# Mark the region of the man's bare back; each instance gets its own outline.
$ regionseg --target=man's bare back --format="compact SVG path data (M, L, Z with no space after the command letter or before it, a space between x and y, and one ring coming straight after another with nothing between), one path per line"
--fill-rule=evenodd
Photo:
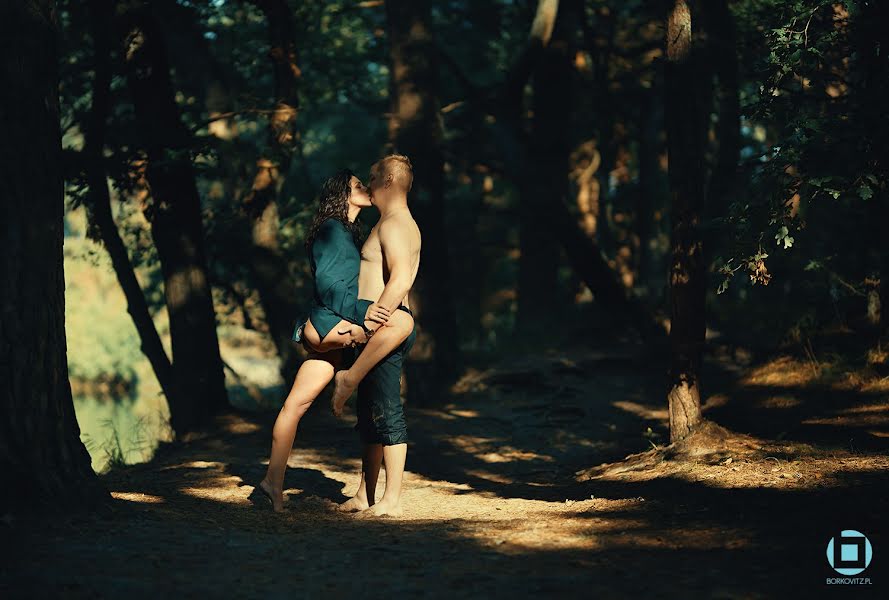
M406 251L409 255L411 283L415 280L420 260L421 238L420 231L409 210L405 207L383 217L372 229L361 250L361 261L359 279L359 298L378 301L390 277L391 272L381 239L381 229L385 228L383 238L399 245L399 250ZM408 293L400 302L410 309Z

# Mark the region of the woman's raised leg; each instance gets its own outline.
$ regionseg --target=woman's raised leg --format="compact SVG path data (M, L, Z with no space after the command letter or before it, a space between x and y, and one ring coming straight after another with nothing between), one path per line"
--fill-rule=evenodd
M335 387L331 402L334 414L340 416L346 402L358 385L368 372L401 344L410 336L414 326L414 320L410 314L402 310L395 310L387 322L375 332L349 369L337 372L335 376Z
M267 472L260 486L272 501L274 512L281 512L283 508L283 484L285 471L300 420L315 399L330 381L341 361L341 351L322 353L311 352L306 360L301 365L288 395L274 425L271 452Z

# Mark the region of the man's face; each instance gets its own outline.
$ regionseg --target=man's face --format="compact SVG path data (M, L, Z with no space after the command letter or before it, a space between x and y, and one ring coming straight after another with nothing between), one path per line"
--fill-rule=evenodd
M370 195L372 203L374 199L374 192L381 187L383 182L381 177L379 175L379 167L378 162L371 166L368 182L368 188Z

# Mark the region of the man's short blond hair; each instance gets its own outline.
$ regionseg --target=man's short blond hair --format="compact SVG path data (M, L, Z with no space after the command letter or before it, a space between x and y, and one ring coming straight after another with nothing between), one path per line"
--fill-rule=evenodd
M384 157L378 162L379 174L384 180L391 174L393 178L393 181L407 192L411 190L413 179L413 168L410 160L406 155L398 154L391 154Z

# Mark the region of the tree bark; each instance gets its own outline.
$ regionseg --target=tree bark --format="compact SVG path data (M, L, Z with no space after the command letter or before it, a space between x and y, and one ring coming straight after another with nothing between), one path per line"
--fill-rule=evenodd
M411 159L414 170L414 181L409 198L409 204L423 235L420 269L412 298L419 299L417 312L418 336L416 345L408 359L408 396L423 402L435 402L442 386L456 375L458 364L455 308L450 283L449 246L445 228L443 160L441 149L441 125L439 120L438 77L438 56L429 27L430 9L427 0L387 0L386 7L389 34L391 67L389 137L392 150L405 154Z
M580 3L573 0L561 0L550 42L543 50L533 74L533 118L525 168L521 170L520 191L520 247L518 293L518 319L516 330L527 337L539 334L550 325L543 317L553 308L554 291L558 289L558 271L560 260L560 249L556 230L541 226L541 214L554 210L553 205L564 206L567 200L571 138L570 133L574 76L573 60L576 47L572 38L578 26Z
M889 32L885 25L889 15L889 6L884 2L871 2L862 7L853 34L865 80L856 88L863 109L861 118L873 126L870 143L872 167L879 183L875 185L874 196L868 201L871 205L870 212L873 216L872 239L880 239L879 262L876 266L879 271L880 317L879 332L883 335L889 335L889 148L884 140L889 130L885 123L885 99L889 91Z
M671 442L685 438L702 420L700 405L700 367L705 336L705 307L706 273L701 234L699 230L701 213L704 206L705 148L710 92L705 65L698 50L699 42L693 30L692 12L686 0L674 0L666 22L665 101L672 225L670 282L671 304L671 388L668 394Z
M144 208L161 263L166 304L169 312L174 374L177 384L183 393L170 404L171 424L178 435L193 429L228 405L205 254L200 201L189 153L191 137L181 120L170 79L168 61L156 21L145 3L118 4L119 23L124 33L122 49L128 80L146 156L146 177L152 194Z
M68 377L66 346L63 244L64 205L59 118L57 28L55 3L47 0L2 3L0 16L0 124L4 137L0 152L0 203L3 253L0 259L0 385L3 411L0 420L0 466L6 479L0 497L0 513L42 508L62 511L93 504L107 497L90 466L90 457L80 439Z
M164 348L150 313L148 305L129 258L126 247L120 236L113 218L103 154L106 128L106 121L110 107L110 91L112 72L110 59L111 43L110 35L111 25L107 0L90 0L90 8L94 49L94 76L91 113L85 129L85 145L84 149L86 177L89 188L89 195L86 205L90 222L96 229L111 259L115 274L127 300L127 308L140 338L142 352L149 361L165 396L171 405L180 403L172 366Z
M639 185L635 224L635 231L638 241L638 251L636 257L636 267L639 280L651 298L655 291L652 285L654 271L653 258L650 245L655 233L654 211L658 204L658 156L660 152L659 135L661 123L660 116L660 104L658 94L647 90L643 94L642 114L640 116L639 139Z
M284 181L290 169L297 134L298 95L301 72L298 66L291 11L284 0L252 0L265 14L268 25L270 45L269 55L274 69L275 93L275 111L269 118L269 141L258 161L251 192L245 197L244 206L251 228L252 250L250 256L250 267L266 317L271 334L281 359L281 371L286 380L295 374L298 358L291 336L297 308L295 299L298 295L286 261L280 250L278 238L279 226L278 199Z

